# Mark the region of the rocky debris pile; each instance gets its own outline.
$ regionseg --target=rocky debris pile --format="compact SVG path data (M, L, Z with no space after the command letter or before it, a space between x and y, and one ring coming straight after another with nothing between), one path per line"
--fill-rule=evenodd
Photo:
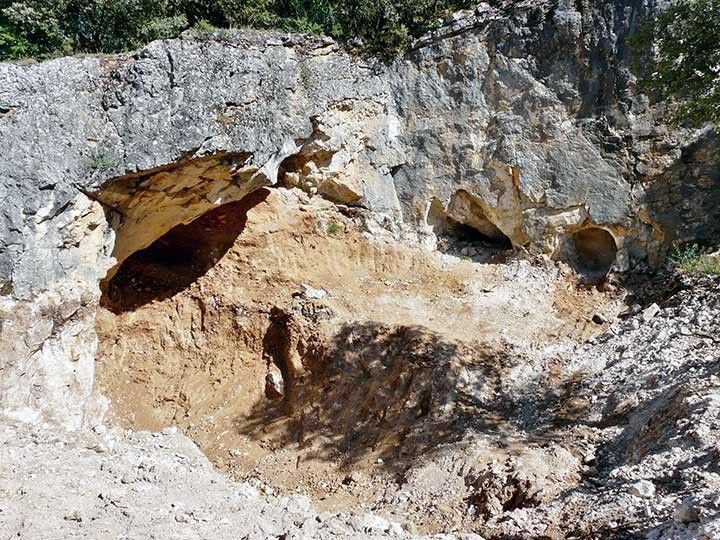
M565 377L574 376L582 381L573 394L572 401L577 410L575 419L558 427L550 444L559 444L571 449L583 462L581 483L547 504L516 509L496 515L494 535L513 534L523 537L636 538L641 535L655 540L684 539L716 539L720 535L720 278L680 277L680 289L658 304L652 304L629 318L615 321L604 334L584 345L562 353L566 356ZM549 410L548 416L557 415L558 410Z
M615 320L604 334L581 345L556 344L523 354L509 348L494 378L482 377L472 393L475 421L463 420L464 437L443 443L407 467L397 488L388 490L376 508L411 515L418 509L437 520L478 532L487 538L588 538L717 539L720 532L720 278L681 277L670 281L672 292L633 314ZM492 373L485 358L485 373Z
M171 428L160 433L126 432L96 427L94 431L81 433L60 433L3 420L0 426L0 527L6 537L45 540L76 538L239 539L259 539L416 538L399 524L376 515L318 513L305 495L279 496L263 482L238 484L228 480L215 471L205 457L190 440ZM440 540L482 540L475 534L448 534L434 537Z
M439 236L437 242L436 249L442 253L469 260L480 263L495 262L499 262L505 254L512 253L512 247L482 240L463 240L448 236Z
M595 464L601 497L612 494L612 506L623 511L616 520L618 526L639 530L641 525L649 529L648 538L717 538L720 530L720 430L720 278L682 276L679 280L679 290L659 304L652 304L633 317L613 323L607 332L591 344L578 351L577 356L586 382L581 392L588 398L589 405L583 420L608 438L597 450ZM596 505L589 515L602 511L602 505Z

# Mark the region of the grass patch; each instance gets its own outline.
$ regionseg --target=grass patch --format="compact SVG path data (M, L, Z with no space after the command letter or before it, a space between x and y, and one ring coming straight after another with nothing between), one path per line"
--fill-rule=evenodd
M334 237L339 238L344 236L344 227L336 221L332 220L328 222L326 227L326 231L328 235Z
M91 170L102 171L106 171L111 170L117 167L119 163L109 158L106 153L100 150L95 150L89 157L87 161L87 165Z
M701 246L695 243L675 246L670 259L674 266L684 273L693 274L707 274L720 275L720 255L716 251L713 255L713 249Z
M195 32L209 36L217 35L223 37L227 37L232 33L230 28L219 27L212 24L206 20L200 20L191 27Z
M220 29L212 24L208 21L204 19L197 21L193 27L194 30L201 32L207 33L209 34L218 33Z

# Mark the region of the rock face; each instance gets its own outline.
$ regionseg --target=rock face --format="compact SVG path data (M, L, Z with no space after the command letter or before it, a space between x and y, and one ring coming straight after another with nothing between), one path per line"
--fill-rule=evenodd
M590 279L640 262L658 266L672 242L720 240L720 136L713 130L668 129L664 107L638 92L625 39L654 3L647 0L498 2L454 15L390 66L355 58L326 38L240 31L154 42L136 53L100 58L65 58L37 64L0 64L0 475L0 497L10 502L0 515L0 529L51 538L68 530L92 536L139 527L161 536L187 529L189 537L412 537L396 523L377 516L318 515L303 499L257 497L256 486L226 482L181 435L109 432L100 424L109 403L92 390L110 376L135 389L169 386L173 392L124 395L156 414L163 399L161 426L190 411L185 424L227 422L235 436L238 415L214 419L208 401L259 392L277 404L295 405L300 386L321 364L329 370L320 413L308 414L307 424L353 437L361 419L373 451L385 429L397 435L401 451L415 439L432 450L407 467L397 492L385 488L373 508L409 515L420 508L441 517L447 531L465 523L489 537L555 538L629 535L643 529L658 538L716 538L717 531L718 319L718 280L690 283L617 319L599 291L578 291L564 266L549 268L539 253L563 260ZM313 324L332 325L330 312L346 316L337 349L325 349L315 325L300 333L283 305L300 288L294 301ZM454 340L487 338L495 365L468 344L463 350L472 369L460 369L457 348L446 347L447 359L436 353L450 329ZM166 335L135 309L167 298ZM164 379L128 368L170 352L178 362L158 367L172 376ZM50 507L46 532L24 518ZM511 246L524 254L510 264L478 266L476 262L501 262ZM376 414L365 405L367 396L396 405ZM389 466L396 447L386 443L374 464ZM455 419L479 421L458 440ZM219 352L248 371L211 363ZM349 491L365 484L359 473L340 482ZM114 362L115 371L93 371L103 354ZM26 482L38 469L50 472L48 484ZM467 259L407 247L408 241ZM213 398L192 400L187 386ZM166 504L160 493L188 501ZM304 408L297 413L304 445ZM456 401L435 403L434 394ZM162 294L147 285L163 282ZM438 444L446 425L447 444Z
M308 150L315 135L338 171L332 181L341 182L347 163L367 163L376 155L385 160L391 155L390 142L377 151L362 150L365 138L385 128L376 114L378 103L389 103L388 85L366 65L356 63L325 40L249 33L234 36L232 40L194 39L153 43L136 55L110 59L61 59L36 65L1 64L0 101L7 112L0 119L0 136L4 149L0 165L0 193L4 202L0 219L0 275L3 321L1 332L2 408L18 418L42 418L70 429L93 423L103 404L87 404L93 380L94 307L99 299L99 281L133 253L145 247L174 226L191 221L215 206L237 200L259 187L276 183L280 166L287 157ZM380 165L362 179L374 188L366 204L399 213L388 168ZM350 119L370 119L366 131Z
M189 222L215 206L238 200L257 188L274 185L297 186L342 204L367 207L395 230L430 239L429 211L520 246L566 258L582 270L588 258L603 273L611 263L624 268L632 258L658 261L669 241L718 238L719 144L715 131L672 131L663 125L663 111L636 90L624 39L647 9L643 0L591 1L579 12L574 1L525 1L510 10L501 4L455 15L442 29L420 40L412 51L389 67L353 58L328 39L252 32L232 32L213 36L189 34L178 40L154 42L137 53L106 58L65 58L39 64L0 64L0 197L0 308L4 316L0 331L1 409L18 418L43 419L72 429L95 422L103 405L92 401L94 314L101 279L114 273L123 261L177 225Z

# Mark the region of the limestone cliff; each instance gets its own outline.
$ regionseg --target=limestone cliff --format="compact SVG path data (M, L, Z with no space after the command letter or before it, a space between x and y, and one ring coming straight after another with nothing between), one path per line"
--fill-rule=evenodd
M720 242L720 135L712 128L693 130L668 126L665 106L640 93L626 38L661 0L498 0L455 14L390 65L355 56L328 38L252 31L190 32L128 54L0 64L0 530L17 538L101 537L115 531L124 537L301 538L408 538L476 539L515 538L719 538L720 510L718 369L720 305L719 278L691 276L665 268L667 252L675 241Z
M179 224L188 223L215 206L237 200L262 186L294 186L345 205L364 207L398 235L432 244L433 232L449 222L471 226L487 236L582 265L586 257L623 270L635 261L658 263L673 240L716 239L720 233L719 140L715 130L672 130L665 125L662 105L654 105L637 90L625 39L649 8L647 0L560 2L523 1L456 14L390 66L352 57L330 39L244 31L210 36L190 33L177 40L154 42L136 53L109 57L63 58L42 63L0 63L0 193L3 203L0 215L0 361L3 409L23 418L41 418L75 429L102 407L90 401L94 351L94 309L100 294L99 282L127 258Z

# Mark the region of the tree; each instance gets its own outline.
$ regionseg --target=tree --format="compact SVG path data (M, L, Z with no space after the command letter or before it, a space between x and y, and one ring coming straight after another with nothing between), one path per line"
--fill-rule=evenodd
M117 52L138 47L154 39L175 37L188 26L188 19L174 0L28 0L12 2L0 0L0 59L11 59L28 56L44 57L54 55L81 52Z
M34 55L31 45L20 33L16 27L12 24L4 14L0 11L0 60L5 59L18 59Z
M336 0L339 23L344 35L334 37L359 38L364 42L365 50L390 61L407 48L413 39L437 25L441 17L454 10L469 8L475 2L467 0Z
M16 58L41 55L49 51L63 49L66 41L65 37L62 33L57 15L62 10L62 1L58 2L54 5L49 2L38 1L14 2L0 0L0 35L6 36L0 39L0 52L10 58Z
M152 40L175 37L189 25L187 19L173 0L68 0L61 18L63 32L73 44L73 49L84 52L114 52L127 50L138 47Z
M652 69L646 69L643 84L660 99L674 100L678 105L675 115L675 123L686 123L693 126L700 126L709 122L720 125L720 0L677 0L642 28L634 40L635 45L644 46L645 57Z
M0 0L0 60L31 56L40 57L81 52L119 52L139 47L152 40L176 37L183 30L202 22L221 27L251 27L330 35L340 40L359 39L365 52L390 60L405 49L412 39L437 24L438 18L452 10L471 6L471 0L14 0Z

